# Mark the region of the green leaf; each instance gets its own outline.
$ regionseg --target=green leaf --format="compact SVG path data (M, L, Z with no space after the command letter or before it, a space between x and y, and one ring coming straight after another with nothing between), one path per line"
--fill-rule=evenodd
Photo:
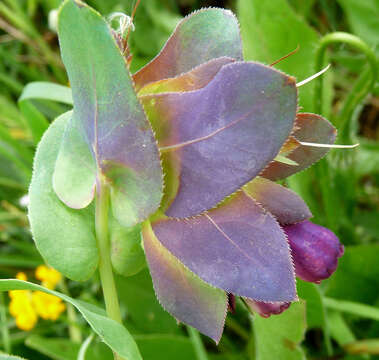
M346 323L341 313L334 311L328 311L328 324L330 329L331 335L337 342L340 346L354 341L356 340L355 336Z
M70 88L66 86L48 82L31 82L25 86L21 95L19 99L19 104L25 101L36 100L38 99L43 100L49 100L64 103L69 105L73 105L72 97L72 93Z
M135 338L144 360L177 360L180 355L180 360L190 360L197 359L191 341L187 338L182 336L170 335L162 335L137 335Z
M47 338L36 335L33 335L28 337L25 341L25 345L29 347L54 360L76 360L79 351L80 345L73 343L69 340L61 338Z
M379 267L377 266L379 255L379 244L374 244L370 245L346 246L344 256L339 259L339 264L336 273L328 281L328 285L326 291L327 296L343 300L351 301L369 304L374 304L378 297L379 275Z
M113 267L119 275L127 276L131 276L136 274L142 270L146 265L145 257L141 242L141 225L139 224L132 228L127 228L120 226L115 220L111 227L111 259Z
M49 123L45 116L32 104L29 102L21 102L19 106L22 113L27 121L27 125L33 138L34 143L37 144L41 138L43 134L48 127Z
M378 39L379 25L379 5L377 0L366 0L362 1L348 0L338 0L338 2L341 6L346 14L347 19L354 33L370 44L372 46L376 47L376 52L379 53L379 43Z
M27 290L42 291L49 294L54 295L72 304L80 312L96 334L114 351L122 357L135 360L142 360L136 344L127 329L115 321L107 317L104 310L93 305L82 301L73 299L63 294L43 287L35 284L19 280L6 279L4 280L0 280L0 291L21 290Z
M19 357L6 354L1 354L0 352L0 360L26 360L26 359Z
M275 67L287 73L296 77L298 82L303 80L314 73L314 56L318 41L317 33L300 17L295 13L285 0L256 1L252 0L238 0L238 12L241 25L241 31L244 48L244 56L246 60L254 60L270 64L287 54L299 46L300 48L297 53L275 65ZM306 111L312 111L313 103L314 82L299 88L300 103Z
M310 328L320 327L324 327L325 323L324 311L323 306L321 293L319 288L317 285L298 279L297 282L298 296L303 300L305 300L306 310L307 327Z
M330 298L324 298L324 302L327 307L337 311L349 313L360 317L367 318L379 321L379 308L363 304L349 301L338 300Z
M253 320L254 331L256 343L256 351L257 359L262 360L305 360L305 356L302 350L298 344L303 340L306 327L305 306L303 302L291 303L291 307L279 315L272 316L266 319L258 316Z
M134 90L133 83L123 56L119 49L107 23L98 13L82 2L70 0L66 0L60 8L58 18L58 31L62 57L70 80L74 105L73 120L83 139L83 149L86 142L88 150L85 158L91 154L96 165L96 174L99 185L105 179L110 185L110 189L113 214L123 226L133 226L145 219L158 208L162 195L163 181L158 150L151 128ZM67 204L78 202L75 192L69 193L63 182L55 183L58 196L65 193L63 200ZM80 167L76 166L65 174L70 177L69 183L76 184L82 173ZM80 189L82 194L93 194L93 183L86 176ZM68 153L74 152L75 146L61 148L65 153L64 158L69 159ZM84 195L79 205L83 208L92 199Z
M71 89L65 86L47 82L33 82L26 85L19 99L18 103L21 111L27 121L27 125L33 137L35 143L38 143L44 132L48 127L49 123L45 117L37 108L33 103L33 100L49 100L63 103L71 105L72 101Z
M96 173L96 164L88 145L81 135L78 124L73 117L71 112L71 117L66 126L58 154L53 175L53 188L58 197L69 207L75 209L79 209L87 207L92 201L95 193Z
M91 277L96 269L98 262L98 251L94 234L94 215L92 207L82 210L73 210L64 205L56 195L52 187L52 177L60 143L67 123L72 113L68 112L56 119L43 136L37 150L34 165L34 170L29 192L30 196L29 215L32 233L38 249L48 263L66 276L74 280L85 280Z
M54 360L80 360L78 357L81 347L81 345L64 338L49 338L36 335L31 335L25 340L25 344L29 347ZM103 342L92 342L86 352L85 360L113 360L113 356L111 351Z
M174 318L170 316L167 312L163 310L156 297L153 287L151 278L147 269L145 269L136 275L131 277L122 277L120 276L116 278L118 291L121 303L127 308L129 318L131 322L135 324L138 331L145 333L169 333L173 334L178 333L179 329Z

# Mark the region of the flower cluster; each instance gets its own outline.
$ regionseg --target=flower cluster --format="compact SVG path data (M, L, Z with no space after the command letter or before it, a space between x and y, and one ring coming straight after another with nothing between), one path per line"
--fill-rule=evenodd
M11 299L9 306L10 313L16 320L16 324L19 329L26 331L31 330L36 325L39 316L40 317L45 320L57 320L62 312L65 310L65 305L60 298L40 291L18 290L8 291ZM37 267L35 274L36 278L41 281L42 285L53 290L60 281L61 279L61 274L57 271L42 265ZM20 280L26 281L27 277L25 273L19 272L16 277Z

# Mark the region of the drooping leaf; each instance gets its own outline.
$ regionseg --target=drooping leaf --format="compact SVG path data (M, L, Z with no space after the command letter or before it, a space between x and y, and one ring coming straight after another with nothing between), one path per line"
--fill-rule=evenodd
M158 152L152 131L135 93L130 75L123 57L114 40L107 24L100 15L83 3L68 0L60 7L58 29L62 57L71 83L74 106L74 117L96 163L98 178L104 176L111 185L112 206L115 217L125 226L131 226L143 220L159 206L162 194L162 174ZM74 170L68 173L76 177ZM92 188L92 184L86 182L87 186Z
M163 205L170 207L165 214L176 217L186 217L195 215L212 207L256 176L277 154L292 129L296 113L296 88L293 79L273 69L260 64L236 62L224 66L207 86L199 90L185 93L173 93L144 96L142 100L156 134L166 172L166 198Z
M158 220L151 225L158 242L175 256L187 267L206 282L230 293L260 301L293 301L296 297L294 274L288 245L284 234L279 225L271 215L263 210L254 200L242 192L240 192L220 206L202 215L193 218L180 220L167 218Z
M91 152L88 147L80 132L77 118L73 117L72 113L65 129L55 165L53 176L53 188L60 199L69 207L75 209L79 209L87 207L91 202L94 196L96 179L96 164Z
M273 180L282 179L307 168L322 158L329 150L329 148L323 147L314 147L302 145L301 144L286 156L297 163L298 165L290 165L274 161L261 173L261 176ZM336 130L331 123L319 115L308 113L299 113L296 118L295 126L295 130L293 134L296 140L303 142L327 144L333 144L336 138Z
M70 105L74 104L73 103L72 98L72 93L69 87L54 83L50 82L32 82L27 84L24 88L22 93L18 101L21 102L29 100L38 100L36 99L56 101Z
M312 215L306 204L304 202L298 195L289 189L282 186L262 177L258 177L244 186L243 190L252 197L274 216L280 224L293 224L302 221L311 217Z
M281 360L306 360L305 355L299 344L304 338L306 327L305 307L303 302L294 303L285 311L281 314L266 319L258 316L254 319L253 325L255 334L257 359L264 360L270 360L274 359Z
M152 61L132 76L138 91L145 85L151 82L176 76L189 71L195 67L212 59L225 56L233 58L237 60L242 60L242 46L239 31L238 21L231 11L221 9L211 8L198 11L183 19L178 25L162 50Z
M64 130L71 116L71 111L57 118L45 133L38 147L35 158L33 175L29 191L30 198L29 217L32 233L37 247L41 254L47 262L66 276L74 280L86 280L95 272L98 262L98 251L94 234L93 209L73 210L62 203L53 190L52 183L53 172Z
M220 57L209 61L196 67L190 71L172 78L164 79L153 82L146 85L138 92L138 96L168 92L180 92L197 90L207 85L214 77L221 68L223 66L236 60L228 57Z
M41 291L58 297L67 302L71 303L83 316L97 335L113 350L121 356L130 359L142 360L141 356L135 343L132 337L126 328L117 322L107 317L104 310L93 305L79 300L74 299L66 295L46 288L39 285L24 281L11 279L2 279L0 282L0 291L21 290L26 290Z
M148 222L143 228L143 233L144 247L156 294L161 305L177 319L196 328L204 334L210 337L217 342L220 340L223 330L227 307L227 297L224 291L213 287L203 281L189 270L171 253L162 244L156 237Z

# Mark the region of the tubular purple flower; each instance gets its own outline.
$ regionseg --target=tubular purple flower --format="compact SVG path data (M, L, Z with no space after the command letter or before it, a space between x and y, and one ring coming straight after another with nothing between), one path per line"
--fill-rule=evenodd
M306 220L297 224L282 226L287 236L291 249L294 262L296 275L303 280L318 283L322 280L330 277L337 268L338 258L342 256L344 252L344 247L333 232L326 228Z
M267 318L271 316L272 315L276 315L280 314L287 309L288 309L291 303L289 302L275 302L271 303L255 301L251 299L245 299L245 301L248 306L252 311L256 312L261 316L265 318Z

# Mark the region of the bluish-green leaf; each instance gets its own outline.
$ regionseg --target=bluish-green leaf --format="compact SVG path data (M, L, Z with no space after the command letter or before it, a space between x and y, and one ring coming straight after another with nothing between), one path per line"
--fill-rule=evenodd
M35 158L33 176L29 191L30 198L29 211L29 218L33 237L39 251L47 262L66 276L74 280L86 280L95 272L98 262L98 251L94 234L94 226L93 222L94 214L92 207L81 210L72 210L62 203L53 190L52 183L53 172L64 130L71 115L70 111L55 120L44 135L38 147Z

